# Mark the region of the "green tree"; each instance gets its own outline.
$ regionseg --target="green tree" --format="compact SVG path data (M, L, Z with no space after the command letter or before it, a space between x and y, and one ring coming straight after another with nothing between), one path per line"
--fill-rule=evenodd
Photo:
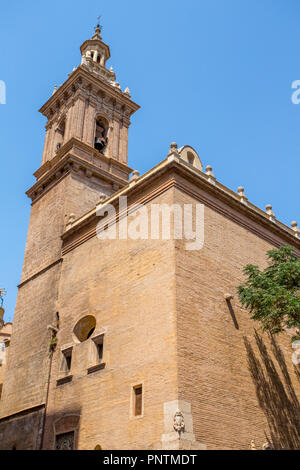
M295 255L291 246L283 246L278 249L274 249L267 252L267 256L269 261L269 266L262 271L256 265L246 265L243 271L248 280L237 288L240 301L242 305L250 311L252 319L260 322L263 331L268 331L272 334L277 334L288 329L294 328L296 332L296 336L292 337L292 341L300 339L300 259Z

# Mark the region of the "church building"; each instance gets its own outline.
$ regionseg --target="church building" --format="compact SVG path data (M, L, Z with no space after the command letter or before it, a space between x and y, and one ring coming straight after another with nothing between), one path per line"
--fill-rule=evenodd
M293 363L291 342L288 334L272 338L262 333L238 301L236 287L244 281L242 269L248 263L267 266L266 251L289 244L300 257L300 236L296 222L290 228L277 220L271 206L262 211L249 201L242 186L236 193L219 182L210 166L203 167L202 159L192 147L172 143L163 160L142 176L128 165L128 131L132 115L140 108L131 98L129 89L122 90L112 69L107 67L111 48L101 40L101 27L97 25L94 35L80 46L81 63L55 91L39 111L48 119L41 165L34 174L37 182L26 192L32 203L24 261L0 401L0 449L104 449L191 449L195 450L246 449L300 449L299 411L300 383L299 367ZM196 214L187 230L190 215Z

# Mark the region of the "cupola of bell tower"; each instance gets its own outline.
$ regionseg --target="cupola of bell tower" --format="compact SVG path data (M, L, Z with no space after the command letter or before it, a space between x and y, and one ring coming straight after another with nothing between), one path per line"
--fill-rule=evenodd
M101 32L101 28L99 24L95 27L95 33L91 39L85 41L82 45L80 49L82 57L81 64L86 66L90 71L93 71L112 83L114 83L115 79L115 74L112 69L107 70L106 65L107 60L110 58L110 51L109 46L102 41Z

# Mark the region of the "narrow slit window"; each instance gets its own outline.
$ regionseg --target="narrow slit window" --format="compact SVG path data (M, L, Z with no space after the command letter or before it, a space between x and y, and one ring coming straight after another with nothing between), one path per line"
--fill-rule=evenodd
M102 361L103 357L103 342L100 343L96 345L97 347L97 357L100 363Z
M103 357L103 349L104 335L101 335L93 339L96 351L96 359L97 363L102 363Z
M189 163L192 165L194 165L194 162L195 158L193 154L189 152L187 155L188 160L188 164Z
M137 385L139 386L134 387L134 416L141 416L142 414L142 409L143 401L142 403L143 397L143 392L142 385Z
M90 367L87 369L87 373L90 374L101 370L105 368L105 362L103 361L104 355L104 334L98 334L98 335L92 338L92 346L90 359L91 361Z
M72 358L72 348L69 349L64 351L63 352L63 370L68 374L69 374L71 370Z
M69 354L65 356L66 358L66 367L69 372L71 369L71 363L72 359L71 354Z

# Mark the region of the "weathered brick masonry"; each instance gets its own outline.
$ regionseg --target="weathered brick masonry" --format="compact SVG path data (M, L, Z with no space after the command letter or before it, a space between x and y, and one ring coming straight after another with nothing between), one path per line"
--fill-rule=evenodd
M288 334L273 340L255 330L256 326L235 298L226 301L224 294L236 295L236 287L243 280L242 269L248 262L266 266L266 250L288 243L300 254L300 241L296 227L290 229L245 199L217 182L210 167L204 172L198 154L189 146L178 149L173 143L167 158L143 176L133 171L127 166L128 129L131 115L139 108L131 99L128 88L122 93L113 71L105 68L110 52L97 27L94 36L81 46L82 62L40 110L47 118L45 143L41 167L35 174L37 181L27 194L33 200L22 275L16 307L13 332L0 408L0 449L45 449L64 448L93 449L97 446L106 449L248 449L252 440L259 449L268 441L276 449L300 448L299 423L299 370L291 361L292 349ZM125 219L130 223L135 217L129 211L138 204L143 204L150 213L152 205L204 205L204 243L201 249L188 252L185 239L177 239L172 227L170 238L146 239L101 240L97 237L98 209L109 203L115 208L116 230ZM127 210L120 207L119 196L127 197ZM50 341L55 353L50 353Z

